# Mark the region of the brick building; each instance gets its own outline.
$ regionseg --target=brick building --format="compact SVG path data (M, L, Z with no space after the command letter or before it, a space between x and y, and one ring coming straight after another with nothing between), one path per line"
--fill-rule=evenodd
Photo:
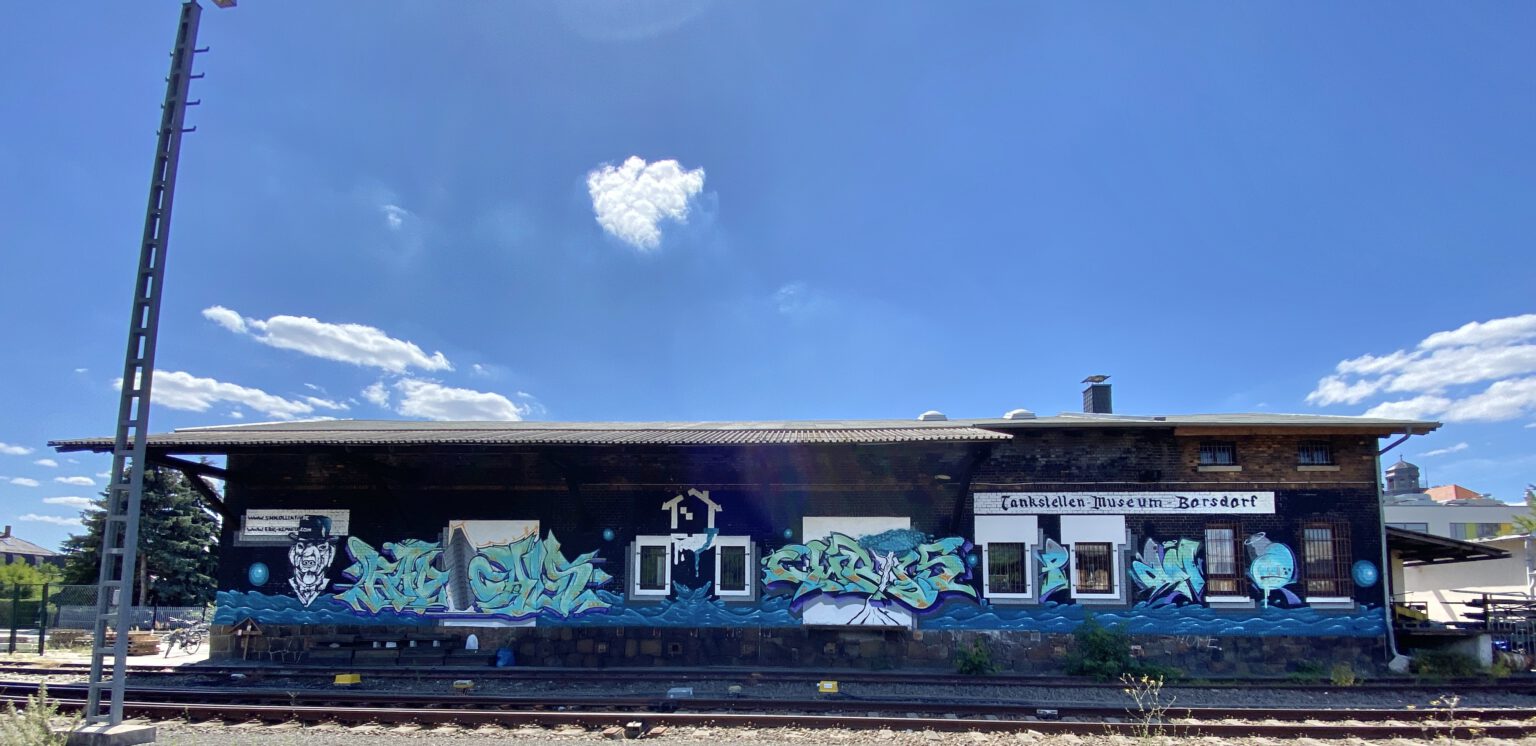
M1086 615L1127 626L1142 654L1198 673L1278 673L1297 660L1348 660L1367 670L1384 662L1389 649L1378 484L1378 437L1432 431L1437 423L1297 415L1131 416L1087 413L1040 417L1018 409L999 419L949 420L930 412L918 420L698 423L307 422L194 428L150 437L151 460L227 481L224 494L205 493L224 515L214 647L217 656L433 665L507 646L528 665L767 665L947 667L956 648L984 636L998 658L1017 670L1054 670ZM56 441L59 451L110 450L110 440ZM227 455L225 470L180 457ZM235 638L230 632L253 622L262 634ZM483 652L461 652L471 634Z

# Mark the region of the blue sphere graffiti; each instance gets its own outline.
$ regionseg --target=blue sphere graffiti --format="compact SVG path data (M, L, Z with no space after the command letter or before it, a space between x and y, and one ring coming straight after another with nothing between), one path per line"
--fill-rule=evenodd
M979 557L975 554L970 554L966 555L966 564L971 567L975 567L979 562Z
M793 533L792 529L787 528L782 531L783 538L787 540L793 538Z
M1355 563L1352 568L1352 576L1355 583L1362 587L1370 587L1375 585L1379 579L1379 573L1375 565L1369 561L1365 560L1360 560Z
M248 580L252 586L261 586L267 583L270 578L270 571L267 565L261 562L254 562L248 568Z
M602 536L605 541L612 541L615 537L615 533L613 529L609 528L605 528L602 533Z

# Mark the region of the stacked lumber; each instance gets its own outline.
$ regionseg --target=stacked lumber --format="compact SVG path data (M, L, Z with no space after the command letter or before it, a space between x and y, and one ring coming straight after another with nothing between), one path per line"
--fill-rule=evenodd
M160 644L158 638L151 631L130 631L128 641L128 655L132 656L153 655L160 653ZM107 631L105 643L109 648L116 643L116 633L112 631Z

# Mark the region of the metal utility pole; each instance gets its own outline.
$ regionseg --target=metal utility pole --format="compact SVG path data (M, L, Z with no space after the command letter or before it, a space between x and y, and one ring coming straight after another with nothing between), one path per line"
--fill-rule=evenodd
M146 434L176 173L182 136L186 107L198 103L186 100L191 81L202 76L191 73L194 54L196 37L202 9L195 0L188 0L181 9L155 154L128 335L102 539L86 724L115 726L122 722L126 659L128 650L143 480L146 469ZM109 627L117 633L111 648L107 648L106 637ZM103 708L103 690L109 690L109 708ZM111 678L102 677L110 659Z

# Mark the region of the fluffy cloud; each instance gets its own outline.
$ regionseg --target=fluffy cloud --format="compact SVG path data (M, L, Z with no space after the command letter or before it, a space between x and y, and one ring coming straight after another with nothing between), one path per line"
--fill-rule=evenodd
M44 504L61 505L81 509L100 509L96 502L89 498L76 496L61 496L59 497L51 497L43 499Z
M412 379L403 379L394 384L402 397L396 411L403 416L437 420L521 420L529 410L529 406L517 404L500 394L446 386L434 382Z
M344 405L312 397L289 399L268 393L263 390L196 376L182 371L157 371L153 381L152 404L180 410L203 412L220 403L239 404L252 410L277 419L291 419L312 415L319 409L345 409ZM117 379L113 384L121 387L122 379Z
M28 522L35 522L46 523L66 527L82 527L83 523L79 517L58 516L50 515L41 515L33 513L28 513L17 517L19 521Z
M8 479L8 483L13 485L27 487L36 487L40 486L40 482L34 479L22 477L17 477Z
M89 477L81 476L71 476L69 477L55 477L54 481L65 485L91 487L95 485L94 480Z
M9 455L28 455L34 452L32 448L4 443L0 441L0 454Z
M1416 419L1437 418L1449 422L1494 422L1519 418L1536 411L1536 313L1471 323L1456 329L1432 333L1410 350L1398 350L1386 355L1365 355L1339 362L1331 375L1323 377L1305 400L1313 405L1358 404L1377 397L1388 398L1365 411L1367 416Z
M604 230L641 251L648 252L658 248L661 238L659 223L664 220L671 220L686 224L690 209L690 200L702 190L705 178L704 169L684 170L676 160L663 160L648 164L638 156L631 156L619 167L605 164L587 174L587 184L597 222Z
M365 400L381 408L389 408L390 394L383 381L377 381L362 390L361 395Z
M57 468L59 465L56 460L49 458L42 458L34 461L35 465L51 468Z
M219 306L213 306L202 311L204 317L233 332L247 335L263 344L330 360L377 368L396 373L402 373L413 367L429 371L452 370L452 365L440 351L429 355L413 342L394 338L377 328L359 324L334 324L307 317L277 315L264 321L241 316L235 311Z
M1457 444L1443 448L1431 450L1420 454L1421 457L1432 457L1456 453L1469 449L1469 444L1465 442L1459 442Z

